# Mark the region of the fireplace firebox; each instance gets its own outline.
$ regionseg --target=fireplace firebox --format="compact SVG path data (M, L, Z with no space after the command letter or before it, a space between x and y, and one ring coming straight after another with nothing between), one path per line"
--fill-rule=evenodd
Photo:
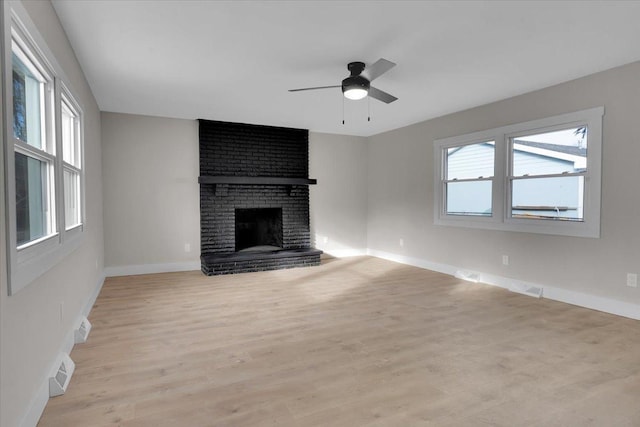
M253 208L249 209L235 209L235 251L267 250L282 249L283 242L282 233L282 208Z

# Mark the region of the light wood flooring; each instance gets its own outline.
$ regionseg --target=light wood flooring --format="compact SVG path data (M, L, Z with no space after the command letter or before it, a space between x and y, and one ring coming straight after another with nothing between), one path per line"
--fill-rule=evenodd
M66 395L50 399L39 426L309 426L640 426L640 322L544 299L536 299L486 285L463 282L450 276L369 257L325 261L318 267L213 277L191 272L108 278L90 316L93 327L87 343L75 346L71 355L77 366Z

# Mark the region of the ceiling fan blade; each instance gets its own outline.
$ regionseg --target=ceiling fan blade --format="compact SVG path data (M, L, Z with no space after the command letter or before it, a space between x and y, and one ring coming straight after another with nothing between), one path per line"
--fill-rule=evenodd
M388 104L398 99L396 97L374 87L370 87L369 90L368 95L373 98L386 103Z
M372 81L391 69L397 65L392 62L382 58L377 61L371 65L366 67L364 71L360 74L370 81Z
M307 88L291 89L290 88L289 92L294 92L312 90L324 89L333 88L339 88L342 86L340 85L333 85L331 86L311 87Z

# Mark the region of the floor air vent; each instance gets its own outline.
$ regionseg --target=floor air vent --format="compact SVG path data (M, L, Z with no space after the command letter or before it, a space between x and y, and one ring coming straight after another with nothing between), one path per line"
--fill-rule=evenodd
M542 297L543 289L544 288L531 285L523 284L512 284L508 287L510 291L515 292L534 297L538 298Z
M74 332L74 341L76 344L81 343L85 343L87 339L92 326L86 317L82 316L80 320L77 327Z
M469 271L457 270L454 276L454 277L467 281L471 282L476 283L480 281L480 277L478 273L476 273Z
M49 396L52 397L58 396L64 394L68 386L71 377L75 369L75 365L67 353L61 353L59 359L59 363L56 364L57 368L52 374L49 379Z

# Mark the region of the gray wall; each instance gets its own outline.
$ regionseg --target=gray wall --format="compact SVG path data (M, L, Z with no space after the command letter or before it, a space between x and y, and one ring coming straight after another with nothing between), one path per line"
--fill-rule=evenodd
M420 123L369 138L368 165L368 246L371 250L516 279L636 304L640 303L640 289L626 287L626 272L639 272L640 248L640 198L637 188L640 178L640 170L637 166L640 155L640 134L637 123L640 110L640 63L635 63L573 81L491 104ZM448 227L433 225L433 140L580 110L597 106L605 106L603 142L602 215L601 239L578 238ZM503 254L510 255L510 266L503 266L500 261ZM400 238L404 238L404 248L399 245Z
M198 123L194 120L181 120L102 112L102 124L105 232L105 266L112 267L169 264L199 269L200 244L199 189L197 180L199 167L198 158ZM190 252L185 252L185 244L190 245Z
M51 368L61 349L61 343L67 341L79 316L102 283L103 259L102 170L100 138L100 117L98 107L50 2L23 2L24 6L67 76L75 95L84 108L85 122L86 222L86 237L81 247L35 281L11 297L7 297L7 287L5 257L0 257L2 265L2 283L0 291L0 312L2 344L0 348L0 426L18 426L38 398ZM4 248L7 242L3 233L0 245ZM63 313L62 320L60 316L61 306Z
M318 133L311 132L309 136L310 166L309 177L318 179L318 184L310 187L310 206L312 241L315 240L315 247L337 256L364 254L366 250L367 182L367 149L366 138Z

